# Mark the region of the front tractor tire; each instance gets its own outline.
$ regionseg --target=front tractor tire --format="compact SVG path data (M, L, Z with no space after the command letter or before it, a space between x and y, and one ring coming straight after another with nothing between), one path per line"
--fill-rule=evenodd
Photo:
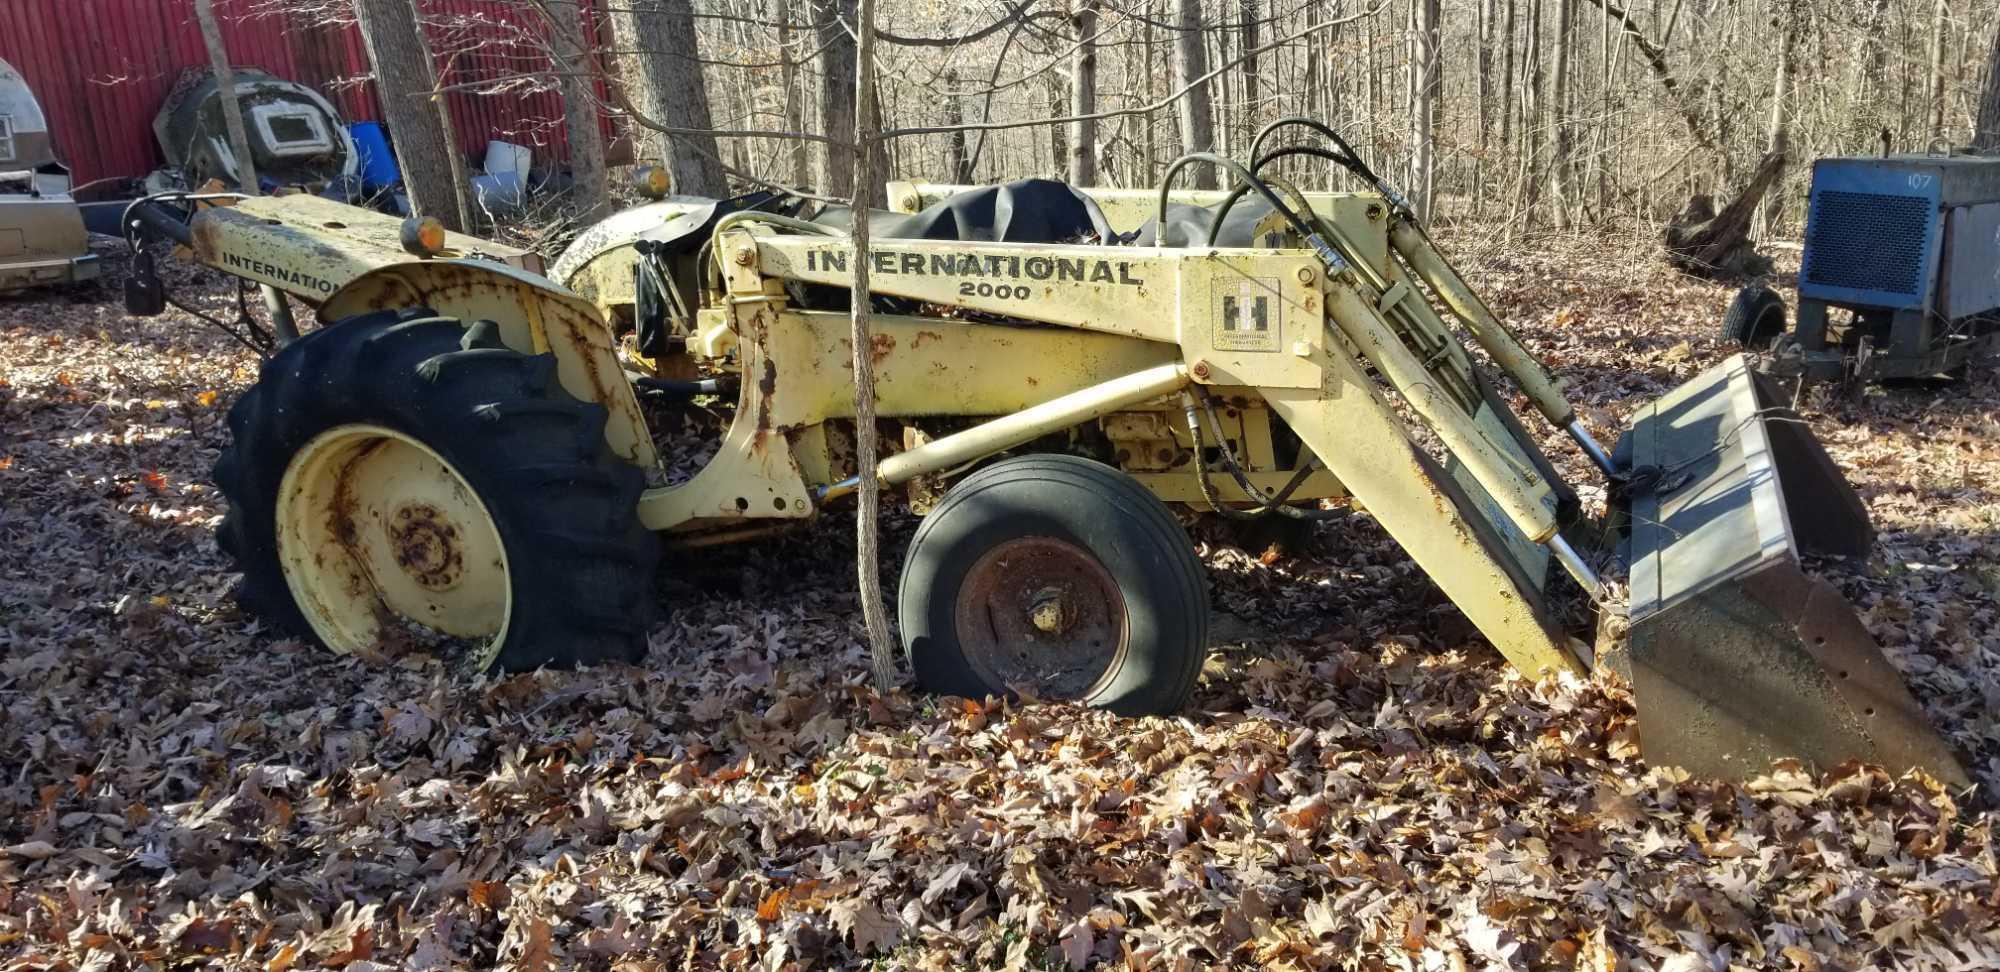
M1167 714L1181 709L1191 693L1206 655L1209 608L1204 572L1187 536L1165 505L1130 476L1103 464L1065 455L1032 455L1000 461L965 478L924 520L909 548L899 585L898 604L903 645L921 688L971 698L1025 694L1106 708L1123 715Z
M502 345L491 321L471 325L420 310L351 317L305 335L276 354L228 415L232 440L216 464L215 481L230 502L217 542L244 574L236 596L245 609L336 652L368 654L409 634L390 629L409 622L468 644L469 667L513 671L642 658L659 543L637 520L643 472L615 456L604 441L604 407L575 399L558 384L552 355L523 355Z

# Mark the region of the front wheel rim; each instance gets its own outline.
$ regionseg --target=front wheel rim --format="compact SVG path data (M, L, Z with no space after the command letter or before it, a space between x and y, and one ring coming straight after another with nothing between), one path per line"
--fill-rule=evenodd
M1004 541L985 552L966 572L952 610L957 639L969 663L989 685L1008 690L1026 689L1048 700L1087 700L1101 693L1115 679L1130 649L1130 621L1124 592L1096 556L1076 543L1055 537L1031 536Z
M399 618L475 644L470 661L477 668L489 667L498 654L513 609L507 552L496 524L484 502L452 464L416 438L382 426L349 423L318 434L293 456L282 478L275 515L279 562L295 601L316 635L331 649L344 654L368 651L383 642L384 623Z

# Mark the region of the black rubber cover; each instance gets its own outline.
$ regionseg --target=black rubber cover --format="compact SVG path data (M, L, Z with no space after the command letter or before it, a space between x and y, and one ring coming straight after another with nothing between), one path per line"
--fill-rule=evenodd
M1254 247L1253 231L1258 223L1274 211L1269 202L1254 193L1246 193L1234 203L1228 211L1214 245L1226 247ZM1163 246L1172 247L1207 246L1208 229L1220 204L1205 206L1171 203L1168 207L1167 232ZM1158 220L1156 216L1139 227L1133 241L1136 245L1152 246L1158 237Z
M1117 239L1095 201L1064 183L1046 179L1025 179L954 194L912 215L873 210L869 232L876 238L1032 243L1112 243ZM814 219L816 223L843 228L851 225L851 211L844 207L830 207Z

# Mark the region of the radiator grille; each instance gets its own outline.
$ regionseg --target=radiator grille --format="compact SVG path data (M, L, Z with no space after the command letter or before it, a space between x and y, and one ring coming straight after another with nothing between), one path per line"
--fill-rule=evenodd
M1806 244L1806 280L1814 285L1915 296L1921 293L1924 258L1933 203L1926 197L1824 190L1815 194Z

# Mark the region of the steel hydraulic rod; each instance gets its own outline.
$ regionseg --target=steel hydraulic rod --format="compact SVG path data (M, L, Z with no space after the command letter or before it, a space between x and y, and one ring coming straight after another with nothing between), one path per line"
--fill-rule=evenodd
M1602 602L1604 598L1603 584L1597 574L1560 533L1555 533L1545 543L1555 558L1594 601Z
M886 458L876 468L877 479L885 485L895 485L928 474L947 470L1139 403L1169 395L1184 388L1189 381L1186 365L1178 362L1150 368L1067 394ZM858 475L821 488L817 497L824 502L859 490Z
M1612 457L1578 420L1574 419L1563 427L1585 454L1597 467L1609 477L1616 473L1616 467Z
M1389 229L1390 242L1407 266L1441 299L1494 361L1522 390L1551 424L1564 430L1598 468L1608 476L1616 472L1611 456L1580 422L1555 379L1479 297L1415 224L1396 218Z

